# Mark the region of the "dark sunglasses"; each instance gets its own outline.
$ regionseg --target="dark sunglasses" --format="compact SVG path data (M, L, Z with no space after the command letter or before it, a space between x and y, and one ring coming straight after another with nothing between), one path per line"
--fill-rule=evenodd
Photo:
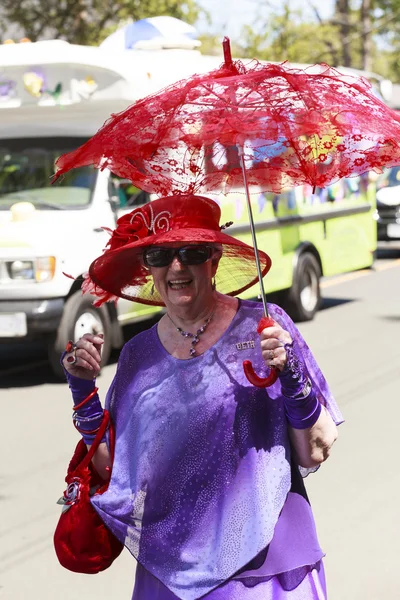
M145 250L143 257L145 265L149 267L164 267L170 265L174 258L176 256L182 265L199 265L204 263L209 260L215 250L212 246L202 245L190 245L179 248L161 247L151 247Z

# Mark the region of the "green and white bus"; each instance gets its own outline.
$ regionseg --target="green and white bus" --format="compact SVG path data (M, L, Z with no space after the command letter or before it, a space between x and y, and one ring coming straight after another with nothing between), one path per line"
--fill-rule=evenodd
M321 304L320 278L369 267L373 264L377 243L377 231L374 216L376 208L374 177L367 174L361 176L342 180L325 189L316 189L314 195L310 186L296 187L280 195L266 194L252 195L252 205L259 248L264 250L272 257L272 267L264 282L266 294L277 293L278 301L291 315L295 320L311 320ZM251 244L246 204L242 194L230 194L225 197L215 197L222 207L223 221L234 221L227 232ZM255 287L245 292L245 297L255 297L259 292Z

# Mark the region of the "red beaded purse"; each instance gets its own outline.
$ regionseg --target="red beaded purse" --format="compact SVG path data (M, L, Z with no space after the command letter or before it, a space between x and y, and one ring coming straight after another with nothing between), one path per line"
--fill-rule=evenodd
M103 421L89 450L83 440L79 441L69 465L67 475L65 480L68 486L59 502L63 505L62 513L58 522L54 536L54 546L58 559L62 566L71 571L88 574L100 572L108 568L119 555L123 549L123 545L109 530L91 504L90 497L95 494L102 494L107 490L109 482L101 479L91 464L91 460L99 445L108 426L109 428L111 459L114 455L115 436L109 413L105 409Z

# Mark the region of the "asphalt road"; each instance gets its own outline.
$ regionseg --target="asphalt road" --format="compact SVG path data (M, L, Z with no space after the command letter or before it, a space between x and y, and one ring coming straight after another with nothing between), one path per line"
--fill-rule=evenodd
M374 270L359 272L323 281L324 308L313 322L299 326L328 379L346 419L331 457L316 474L309 476L306 482L316 519L321 544L326 552L326 567L330 600L398 600L400 596L398 576L400 527L399 508L400 478L397 453L397 441L400 418L399 388L400 380L400 247L382 247ZM0 486L0 599L5 600L78 600L95 598L99 600L129 600L134 578L134 561L126 551L107 572L94 576L73 574L60 567L54 554L52 536L59 514L59 507L56 503L64 488L62 479L78 437L71 425L71 404L67 386L54 380L38 349L28 349L23 358L4 346L0 354L2 360L0 375L0 404L2 411ZM105 368L98 382L101 390L106 390L113 376L115 363Z

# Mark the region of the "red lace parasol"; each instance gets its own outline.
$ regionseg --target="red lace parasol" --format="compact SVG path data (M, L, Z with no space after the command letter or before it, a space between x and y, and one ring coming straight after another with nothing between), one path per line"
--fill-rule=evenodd
M232 62L226 45L226 61L219 69L175 84L136 103L122 113L112 116L93 138L80 148L58 159L56 178L73 167L93 164L99 168L108 168L121 177L128 178L141 189L163 196L176 192L195 193L243 188L242 175L236 145L242 146L249 184L265 191L281 192L285 188L303 184L324 187L339 179L400 163L400 117L375 96L369 82L364 79L342 74L326 65L316 65L304 70L296 69L287 64L261 64L255 60L245 67L240 61Z
M315 65L302 71L287 64L264 64L254 61L245 66L241 61L232 61L228 38L224 42L225 62L220 68L205 75L197 75L173 85L136 103L122 113L112 116L92 139L75 151L59 157L55 179L72 168L92 164L100 169L107 168L121 177L130 179L139 188L163 196L180 193L226 192L232 189L245 189L265 313L268 317L249 196L249 187L256 186L258 190L280 193L283 189L303 184L325 187L341 178L400 164L400 117L375 96L367 80L343 74L325 64Z

